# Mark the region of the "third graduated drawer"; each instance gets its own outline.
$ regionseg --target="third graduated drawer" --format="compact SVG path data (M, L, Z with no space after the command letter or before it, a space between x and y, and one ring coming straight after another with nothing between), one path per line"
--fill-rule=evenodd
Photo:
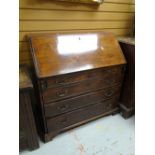
M45 104L48 103L58 100L64 99L67 98L72 97L86 93L100 89L103 89L112 86L117 85L117 84L122 82L123 76L122 72L116 72L113 76L109 74L103 75L105 76L101 76L94 78L90 78L86 80L84 80L80 82L72 83L73 84L64 85L53 87L47 87L47 88L42 90L42 94L43 100Z
M54 102L48 104L44 104L45 111L45 115L47 118L50 117L56 116L60 114L64 113L77 109L90 105L97 103L101 101L108 100L106 99L112 98L112 97L117 95L118 97L120 94L120 92L121 86L119 85L112 87L104 89L103 89L96 91L85 94L71 98Z

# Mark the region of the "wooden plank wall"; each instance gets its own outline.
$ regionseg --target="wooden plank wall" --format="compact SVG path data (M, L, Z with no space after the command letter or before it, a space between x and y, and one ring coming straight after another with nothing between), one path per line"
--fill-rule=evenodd
M20 8L20 21L19 44L19 57L20 63L26 63L30 65L32 64L32 62L28 43L26 39L26 35L30 33L59 32L73 31L77 32L86 31L107 31L115 33L116 36L122 36L129 35L131 32L134 16L135 9L134 0L104 0L104 3L100 5L83 4L63 2L59 2L51 0L19 0Z

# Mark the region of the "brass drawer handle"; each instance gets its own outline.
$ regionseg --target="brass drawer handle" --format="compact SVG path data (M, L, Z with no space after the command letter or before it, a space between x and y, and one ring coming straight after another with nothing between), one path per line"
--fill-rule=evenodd
M62 97L63 97L67 95L67 90L60 90L62 91L57 92L57 96Z
M112 96L114 92L113 91L109 91L105 93L105 96L108 97Z
M61 84L65 83L65 80L59 80L61 81L57 80L59 81L56 80L55 83L57 84Z
M69 106L66 104L67 105L59 106L58 109L63 111L67 109Z

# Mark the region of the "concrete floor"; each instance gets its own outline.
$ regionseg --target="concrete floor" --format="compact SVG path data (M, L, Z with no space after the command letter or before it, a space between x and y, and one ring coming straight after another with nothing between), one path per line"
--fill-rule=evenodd
M126 120L122 118L121 114L116 114L118 115L104 117L86 124L71 130L58 135L52 141L45 144L41 142L40 143L40 148L34 151L25 151L20 153L20 155L134 155L134 151L135 143L134 139L135 125L134 116Z

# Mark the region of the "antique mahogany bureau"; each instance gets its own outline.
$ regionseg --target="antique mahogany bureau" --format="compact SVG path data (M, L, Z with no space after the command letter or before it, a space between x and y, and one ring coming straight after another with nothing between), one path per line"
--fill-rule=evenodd
M25 65L21 65L19 69L19 88L20 92L19 93L19 129L20 127L19 134L19 147L20 151L28 148L32 150L33 150L39 147L38 138L35 123L33 115L32 107L31 103L32 95L32 91L33 87L28 71L27 67Z
M109 33L101 33L77 33L73 34L69 33L61 34L33 34L29 35L30 46L34 65L38 88L40 99L40 104L38 104L41 110L41 114L43 123L43 140L46 142L50 140L60 132L74 127L108 114L112 114L118 111L118 102L120 94L121 86L123 80L126 61L119 45L113 34Z

